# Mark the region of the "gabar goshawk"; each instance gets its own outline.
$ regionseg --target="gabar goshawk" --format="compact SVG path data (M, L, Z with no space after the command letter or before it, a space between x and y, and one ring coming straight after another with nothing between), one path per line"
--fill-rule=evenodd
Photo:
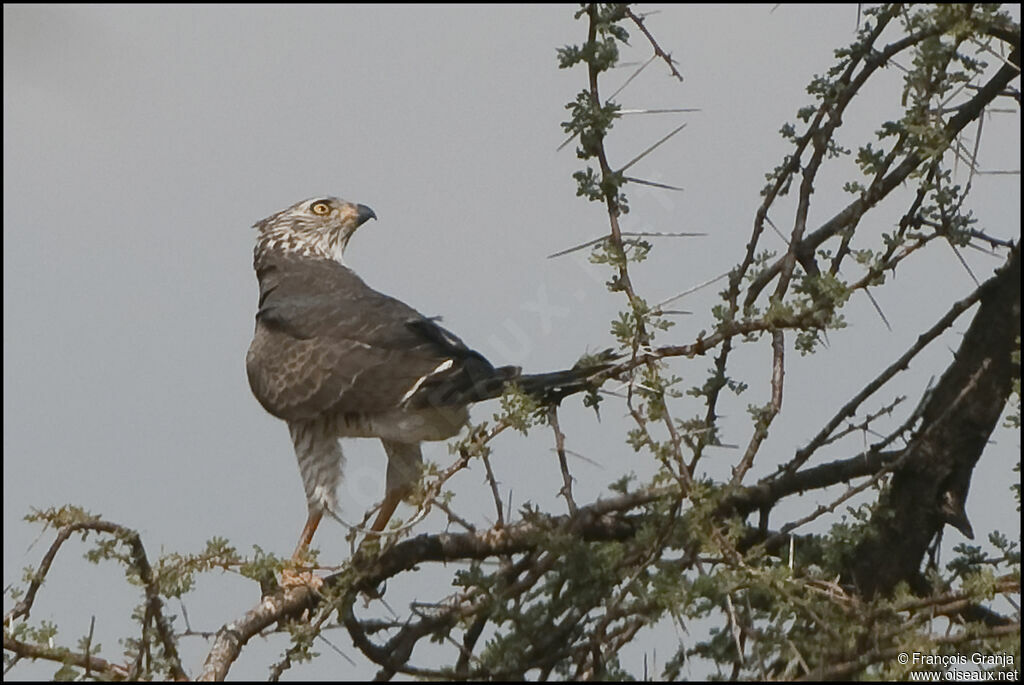
M380 438L388 458L385 495L370 531L381 532L397 506L417 482L422 462L420 442L452 438L468 420L468 404L500 395L506 383L513 380L526 392L534 394L557 393L585 386L592 370L576 369L545 374L520 375L518 367L495 367L445 328L400 301L372 289L343 262L344 251L356 228L377 215L368 206L329 197L302 201L253 225L259 231L253 259L260 290L254 337L246 358L247 377L255 397L268 412L288 423L306 495L308 517L294 555L298 556L308 546L324 513L335 513L344 460L339 439L349 437Z

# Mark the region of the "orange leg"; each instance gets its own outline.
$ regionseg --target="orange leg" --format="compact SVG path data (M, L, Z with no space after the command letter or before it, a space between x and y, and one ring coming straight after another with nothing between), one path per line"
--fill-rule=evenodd
M310 513L307 519L298 544L293 555L293 560L297 560L308 547L322 518L322 512Z
M282 573L282 586L288 588L301 585L305 585L317 590L324 582L309 570L284 569ZM293 554L292 561L297 562L310 543L322 517L322 513L318 512L309 514L298 544Z
M373 524L371 525L370 530L375 533L382 531L386 526L402 498L401 492L392 491L385 494L385 497L381 505L380 510Z
M388 462L385 493L379 512L370 529L371 533L379 533L385 528L398 505L404 497L411 493L419 477L422 466L422 458L419 443L399 443L381 439L388 458Z

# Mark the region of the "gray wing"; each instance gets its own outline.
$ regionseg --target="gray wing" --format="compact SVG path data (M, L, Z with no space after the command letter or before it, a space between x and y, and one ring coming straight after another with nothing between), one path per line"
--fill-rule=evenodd
M281 255L265 257L256 264L261 293L254 337L247 356L247 372L253 393L269 413L287 420L307 420L327 414L356 413L367 414L432 405L465 404L480 385L499 384L518 370L507 367L497 370L480 354L468 348L459 338L405 304L370 288L348 268L328 259L304 259Z

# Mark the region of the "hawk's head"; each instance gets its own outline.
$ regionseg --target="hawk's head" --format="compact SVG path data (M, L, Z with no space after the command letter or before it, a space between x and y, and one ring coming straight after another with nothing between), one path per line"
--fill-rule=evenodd
M307 256L323 257L341 262L344 251L352 235L359 226L377 215L366 205L350 203L335 197L306 199L253 225L259 232L256 248L257 257L264 250L275 249Z

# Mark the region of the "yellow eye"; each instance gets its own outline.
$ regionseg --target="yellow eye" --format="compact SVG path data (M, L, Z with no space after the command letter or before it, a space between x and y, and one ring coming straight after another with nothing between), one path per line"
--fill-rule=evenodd
M322 201L314 203L311 207L311 209L314 214L323 216L330 212L330 208L328 204Z

